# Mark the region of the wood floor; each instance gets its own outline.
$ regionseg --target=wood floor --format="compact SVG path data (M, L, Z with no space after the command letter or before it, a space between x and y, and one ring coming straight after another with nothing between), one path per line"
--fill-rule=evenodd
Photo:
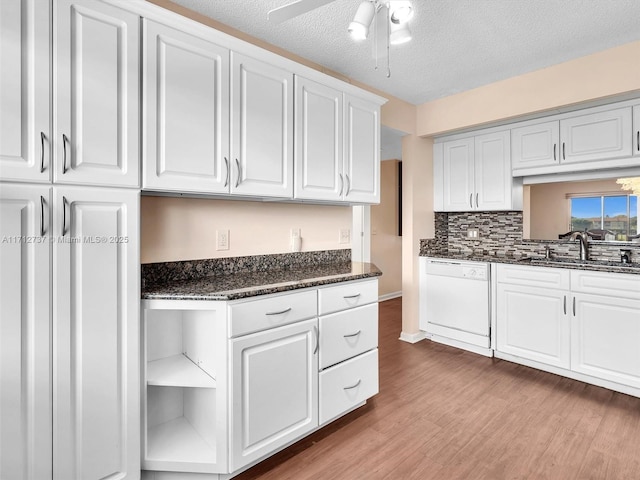
M401 329L401 300L395 299L380 303L380 393L364 406L240 475L237 479L283 480L430 479L446 480L465 479L562 479L640 479L640 399L508 362L484 357L427 341L412 345L398 340Z

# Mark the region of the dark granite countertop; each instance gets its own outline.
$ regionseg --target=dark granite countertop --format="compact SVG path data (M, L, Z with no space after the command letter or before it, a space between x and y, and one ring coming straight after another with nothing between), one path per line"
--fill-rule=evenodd
M244 298L336 283L379 276L383 273L374 264L357 262L341 262L312 265L308 265L290 268L256 272L241 272L218 275L213 275L181 280L176 280L162 284L154 284L143 287L142 299L197 300L234 300Z
M640 274L640 263L622 264L617 262L601 261L595 260L583 262L577 259L573 259L563 258L564 259L552 258L549 262L542 257L520 256L476 255L435 254L423 254L424 257L466 261L512 264L527 265L541 267L564 268L571 269L596 271L616 273Z

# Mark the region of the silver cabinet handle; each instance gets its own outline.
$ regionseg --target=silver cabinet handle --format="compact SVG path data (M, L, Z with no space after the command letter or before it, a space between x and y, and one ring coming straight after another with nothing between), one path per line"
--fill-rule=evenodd
M267 312L264 314L270 316L275 315L280 315L288 312L292 310L292 308L290 307L286 309L281 311L273 312Z
M479 208L479 200L478 202L479 195L480 194L476 193L476 208Z
M237 166L237 178L235 186L236 188L239 186L241 177L241 166L238 159L236 157L235 161Z
M574 295L573 300L573 315L575 318L576 314L576 299Z
M345 174L345 175L347 186L345 194L345 196L348 196L350 192L351 188L351 184L350 179L348 174Z
M554 143L553 148L553 158L555 162L557 159L556 151L557 147L557 145L558 144Z
M315 324L313 327L315 336L316 338L316 344L314 348L313 353L314 355L318 352L319 348L319 330L317 326Z
M345 296L343 296L344 299L348 299L360 297L361 295L362 294L358 293L357 294Z
M40 233L41 237L44 237L46 232L45 231L44 218L44 214L45 200L43 196L40 197L41 201L41 214L40 229Z
M345 338L355 337L361 334L361 330L359 330L357 332L350 334L346 334L342 336Z
M640 153L640 130L638 130L637 135L637 151L639 151Z
M567 298L566 295L564 296L563 305L564 314L565 316L567 312L566 307L566 302Z
M227 187L229 182L229 172L230 174L229 166L229 162L227 158L228 157L224 157L225 166L226 170L225 175L225 180L224 187Z
M44 132L41 132L41 158L40 173L43 173L45 170L45 166L44 161L45 153L44 146L45 136Z
M470 208L473 208L473 204L472 200L473 196L473 193L470 193L470 198L469 202L470 204Z
M346 387L343 387L344 390L348 390L353 389L357 387L361 384L361 379L359 379L354 385Z
M340 186L339 197L342 197L343 190L344 184L343 174L339 174L340 182Z
M67 170L67 144L69 140L67 136L64 134L62 135L63 143L63 158L62 173L65 174Z
M65 196L63 196L63 217L62 230L62 234L63 238L65 236L67 231L66 218L66 213L68 202Z
M563 142L562 145L562 159L564 160L566 159L565 142Z

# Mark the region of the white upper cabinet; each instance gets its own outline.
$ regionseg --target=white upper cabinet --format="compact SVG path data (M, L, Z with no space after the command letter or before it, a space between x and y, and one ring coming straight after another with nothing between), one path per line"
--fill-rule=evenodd
M0 478L34 480L51 479L52 443L50 344L50 258L51 246L49 242L50 228L51 190L48 186L16 185L1 185L0 190L0 236L2 240L0 254L0 360Z
M521 196L521 183L511 178L510 157L510 137L508 129L448 140L434 144L434 207L436 211L485 211L522 209Z
M0 179L36 182L49 182L51 166L50 109L50 70L49 39L51 28L50 17L51 3L35 0L1 0L0 5L0 119Z
M561 154L561 163L570 163L603 160L628 156L632 155L632 136L628 133L632 132L632 114L631 107L615 109L580 115L560 120L560 137L562 141Z
M463 139L443 142L442 151L442 158L437 159L442 162L443 202L443 211L468 211L474 208L473 200L474 186L474 141L473 137Z
M190 192L229 193L229 50L208 41L158 23L145 19L143 24L145 47L145 68L144 89L146 102L144 123L145 139L143 167L143 188Z
M296 75L295 87L295 198L335 201L343 199L344 187L343 160L343 97L342 92Z
M512 180L510 164L510 139L509 130L475 136L475 169L474 173L475 185L475 207L479 210L505 210L513 208L512 197Z
M230 181L231 193L244 195L293 198L293 74L287 71L249 57L232 52L231 89L231 170Z
M511 139L512 169L536 167L554 165L558 163L560 142L559 139L559 121L552 121L537 124L514 128L511 131Z
M107 478L138 479L140 474L140 454L139 307L140 303L139 258L139 193L134 190L87 187L54 187L53 233L60 241L53 245L53 320L54 418L53 457L54 479L72 479L95 480Z
M634 155L640 155L640 105L633 106L633 130L634 134L633 141L633 149Z
M345 124L344 195L345 200L351 203L380 203L380 130L379 105L349 95L345 95L344 105L345 111Z
M139 73L140 17L97 0L57 0L54 4L53 42L54 46L54 181L58 183L139 187Z

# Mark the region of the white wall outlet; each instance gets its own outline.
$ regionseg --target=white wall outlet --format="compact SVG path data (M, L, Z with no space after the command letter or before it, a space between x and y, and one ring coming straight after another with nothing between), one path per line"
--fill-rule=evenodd
M340 229L339 234L339 244L349 244L351 241L351 236L350 229Z
M301 232L300 228L292 228L291 231L291 237L290 241L291 245L291 251L293 252L297 252L301 251Z
M467 229L467 238L478 238L479 236L479 230L476 228L472 228L474 229Z
M229 229L220 229L216 231L216 250L220 251L225 250L229 250L230 241L229 238Z

